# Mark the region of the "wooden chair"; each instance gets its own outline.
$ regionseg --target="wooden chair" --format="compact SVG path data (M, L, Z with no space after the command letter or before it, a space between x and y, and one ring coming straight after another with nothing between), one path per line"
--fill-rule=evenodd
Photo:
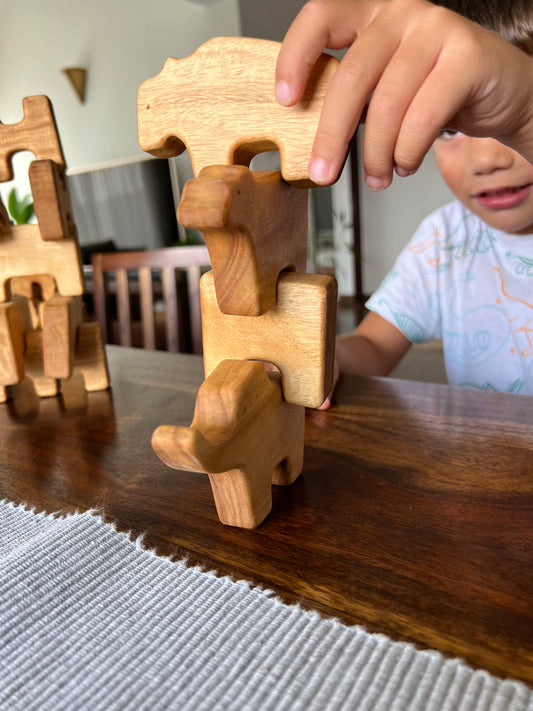
M161 323L163 314L154 309L154 303L164 302L164 320L166 335L166 351L202 353L202 343L199 288L199 280L202 272L211 267L207 246L185 246L153 250L100 253L92 255L92 285L95 315L101 326L105 342L127 346L136 345L132 340L133 316L138 309L139 315L142 347L152 350L161 347L157 337L157 326ZM118 318L118 340L113 331L112 322ZM116 306L112 309L112 300Z

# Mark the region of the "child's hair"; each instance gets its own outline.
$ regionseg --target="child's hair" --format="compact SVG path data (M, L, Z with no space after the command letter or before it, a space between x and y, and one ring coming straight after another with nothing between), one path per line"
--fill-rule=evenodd
M493 31L505 39L529 54L533 54L533 0L430 0L435 4L445 7L488 29Z

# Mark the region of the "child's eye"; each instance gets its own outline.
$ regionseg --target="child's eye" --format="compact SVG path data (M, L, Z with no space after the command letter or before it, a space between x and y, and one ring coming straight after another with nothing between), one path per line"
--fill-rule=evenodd
M446 139L451 139L457 136L463 135L458 131L457 131L449 129L442 129L439 135L439 138Z

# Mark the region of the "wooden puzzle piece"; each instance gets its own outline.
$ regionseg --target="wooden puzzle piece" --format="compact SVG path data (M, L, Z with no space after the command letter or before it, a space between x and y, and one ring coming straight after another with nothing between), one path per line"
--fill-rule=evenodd
M55 279L58 292L64 296L74 296L83 294L83 277L79 257L77 239L43 240L40 233L39 226L35 224L13 226L0 239L0 302L6 301L6 282L13 277L24 277L30 275L52 275Z
M35 391L39 397L52 397L58 394L59 390L59 381L55 378L49 377L44 374L44 362L43 333L41 329L35 329L25 334L25 342L26 346L24 356L24 364L25 378L30 380L33 384Z
M33 198L35 212L42 240L57 240L65 238L77 238L77 232L73 217L71 202L64 168L49 160L40 160L31 162L28 172Z
M73 297L66 297L58 295L42 304L41 317L41 324L43 336L43 371L45 376L57 379L65 379L71 377L74 367L74 360L78 330L83 321L83 302L81 296Z
M186 227L200 230L207 244L211 261L218 304L222 313L256 316L266 312L275 305L278 275L285 270L304 272L306 268L307 242L307 213L308 191L298 189L282 180L281 173L274 171L254 172L243 166L211 166L203 169L198 177L185 184L178 212L179 221Z
M309 187L308 165L325 93L338 64L334 57L322 54L312 68L303 99L294 107L281 107L274 96L276 62L280 47L280 43L259 39L218 37L205 42L191 55L183 59L168 58L160 74L143 82L138 90L138 140L143 150L162 158L178 155L188 148L195 176L207 165L249 164L252 157L260 152L280 149L282 177L289 182Z
M38 160L45 159L52 160L61 167L65 168L65 163L51 103L46 96L39 95L24 98L22 103L24 116L22 121L16 124L0 124L0 182L8 181L13 179L12 157L16 152L28 150L32 152Z
M152 438L153 447L164 463L173 468L208 473L219 517L223 524L253 529L260 524L272 509L271 484L290 484L298 477L303 465L304 422L305 408L289 404L283 400L279 379L268 375L261 363L229 360L220 363L199 389L193 421L190 427L161 426L156 429Z
M287 402L312 408L320 406L331 390L333 378L337 288L335 280L330 276L287 272L281 274L278 283L278 296L276 305L261 316L226 315L221 312L217 304L212 271L203 275L200 284L205 372L207 377L221 361L228 359L260 360L273 363L281 372L283 395Z
M25 335L32 327L32 319L28 301L22 297L18 297L8 302L0 304L0 386L4 387L18 383L24 378L24 363Z
M30 330L25 335L24 363L22 377L11 386L0 385L0 404L11 398L16 398L18 389L28 387L40 398L56 396L59 392L69 388L72 379L83 378L85 392L91 392L105 390L109 387L109 376L104 347L99 324L92 322L86 322L78 327L72 374L68 379L59 379L44 375L44 354L43 333L41 329ZM4 305L0 305L0 316L1 310Z
M74 358L74 375L80 373L83 377L86 392L90 392L104 390L109 387L109 375L103 340L101 330L99 324L95 322L85 322L79 326L77 333L77 340Z

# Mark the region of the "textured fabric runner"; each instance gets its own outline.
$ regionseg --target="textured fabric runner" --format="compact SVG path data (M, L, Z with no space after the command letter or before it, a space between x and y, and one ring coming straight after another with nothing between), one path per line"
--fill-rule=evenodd
M474 671L463 662L388 639L282 603L273 593L156 556L90 512L62 517L40 514L0 501L0 710L5 711L217 711L221 710L354 711L533 711L533 691L520 682L498 679L483 671Z

